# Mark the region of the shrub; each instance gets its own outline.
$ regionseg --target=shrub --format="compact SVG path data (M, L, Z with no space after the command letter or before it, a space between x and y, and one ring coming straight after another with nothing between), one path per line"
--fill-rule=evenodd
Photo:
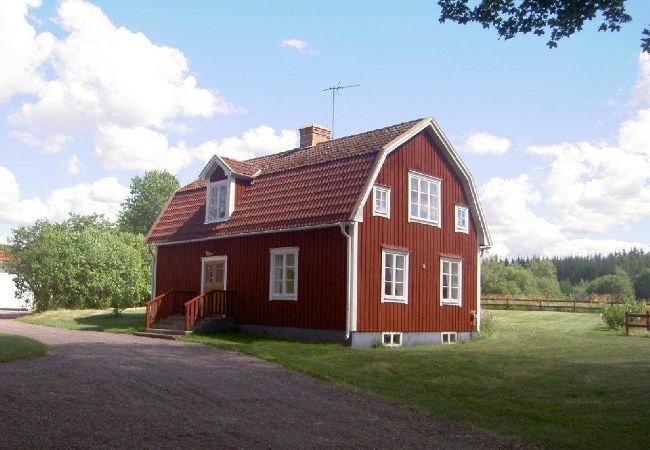
M480 313L480 326L481 334L486 336L492 334L496 328L497 322L495 313L493 311L482 309Z
M601 317L604 323L611 329L618 329L625 326L625 316L626 312L645 312L645 306L643 303L627 302L629 303L605 305L601 306Z
M637 298L643 299L650 300L650 268L646 268L637 275L634 280L634 284L635 294Z
M623 273L618 273L614 274L610 274L599 277L590 282L586 289L589 294L606 294L615 295L625 300L632 300L634 297L634 290L631 281L627 275Z

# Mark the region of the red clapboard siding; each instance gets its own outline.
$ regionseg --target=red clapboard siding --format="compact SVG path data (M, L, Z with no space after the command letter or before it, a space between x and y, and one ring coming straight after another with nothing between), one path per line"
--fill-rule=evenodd
M333 227L295 232L290 232L160 246L158 250L156 293L171 290L187 290L200 291L201 281L201 259L207 250L214 255L228 255L227 289L236 291L235 316L240 323L273 326L344 330L346 317L346 241L338 227ZM269 301L270 249L279 247L299 247L298 286L298 301Z
M391 187L391 219L372 216L373 200L371 195L364 208L364 220L360 225L360 245L358 299L358 331L470 331L474 329L470 316L472 310L476 310L477 278L477 237L474 221L470 219L469 234L455 232L454 204L469 204L462 185L452 168L426 133L420 133L388 156L378 176L377 183ZM442 228L408 222L408 170L442 178ZM409 251L409 279L408 304L381 303L381 245L405 248ZM462 306L440 306L440 255L462 258Z

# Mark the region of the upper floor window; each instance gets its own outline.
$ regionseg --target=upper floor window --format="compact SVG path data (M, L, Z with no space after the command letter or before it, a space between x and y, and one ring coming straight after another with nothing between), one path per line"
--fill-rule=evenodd
M270 280L270 300L297 300L298 278L298 253L299 249L295 247L289 248L281 248L271 249Z
M224 221L228 218L230 205L230 183L227 179L223 181L212 182L208 184L206 207L206 217L205 222L208 223Z
M437 226L441 226L441 180L436 178L420 174L409 172L409 221L421 222Z
M390 218L390 188L382 186L375 185L373 188L373 196L374 200L373 215L383 217Z
M462 301L462 264L461 260L443 257L441 260L440 287L440 298L441 304L461 305Z
M455 205L455 231L458 232L469 233L469 211L467 207L458 205Z
M408 299L408 252L386 249L382 249L382 302L392 302L407 303Z

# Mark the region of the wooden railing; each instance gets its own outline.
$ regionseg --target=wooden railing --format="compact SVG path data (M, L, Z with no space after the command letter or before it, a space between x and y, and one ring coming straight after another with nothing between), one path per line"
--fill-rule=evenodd
M232 303L234 299L234 291L213 290L195 297L184 304L185 312L185 331L191 331L197 322L208 317L224 317L232 315Z
M196 296L196 292L192 291L168 291L158 296L146 303L146 328L150 328L152 324L156 321L175 314L182 314L184 311L184 305L188 299L191 299Z
M626 312L625 317L625 322L626 334L629 334L629 327L635 327L646 328L647 331L650 332L650 311L647 311L643 313L636 313ZM637 319L645 319L645 321L640 321Z
M500 309L552 311L575 312L600 312L601 306L605 304L616 304L621 303L624 301L614 296L591 296L584 299L569 298L561 299L548 298L543 296L507 295L484 294L481 299L482 306L487 309Z

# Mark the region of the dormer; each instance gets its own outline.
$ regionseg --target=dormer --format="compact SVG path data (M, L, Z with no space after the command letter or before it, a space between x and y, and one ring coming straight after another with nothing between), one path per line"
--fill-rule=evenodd
M251 180L262 172L252 164L214 155L202 171L199 177L207 182L205 217L204 223L214 223L226 221L232 214L235 208L237 200L236 195L237 190L235 186L240 185L247 186Z

